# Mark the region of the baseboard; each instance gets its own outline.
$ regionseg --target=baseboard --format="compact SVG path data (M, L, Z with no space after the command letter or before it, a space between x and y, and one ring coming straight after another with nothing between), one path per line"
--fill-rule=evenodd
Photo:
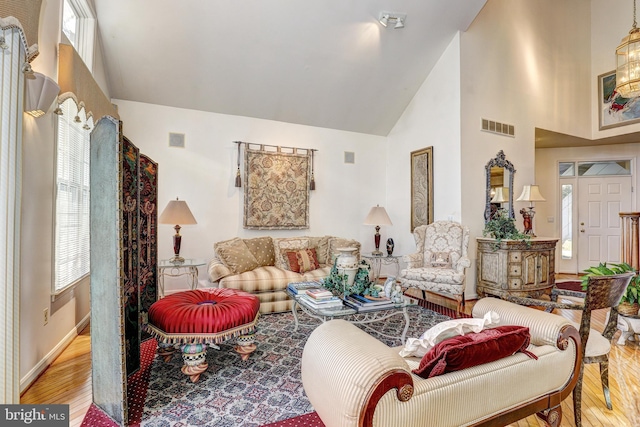
M25 375L20 381L20 392L21 394L41 375L78 335L79 331L81 331L89 324L90 318L90 311L58 344Z

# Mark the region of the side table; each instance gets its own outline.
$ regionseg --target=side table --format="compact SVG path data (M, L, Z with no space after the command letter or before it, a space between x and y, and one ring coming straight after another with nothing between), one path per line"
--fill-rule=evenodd
M640 315L624 315L619 313L618 318L617 327L621 332L620 336L617 342L618 345L625 345L627 341L635 341L637 345L640 341Z
M163 298L165 289L164 285L165 277L175 277L186 276L188 284L191 290L195 290L197 288L198 280L198 267L205 265L206 261L202 259L185 259L185 261L181 263L174 263L167 259L158 261L158 299Z
M392 255L386 255L378 256L371 254L363 254L362 257L368 260L372 266L373 278L373 282L376 284L380 276L381 267L384 263L384 265L391 265L395 264L396 270L396 278L399 276L400 268L399 260L403 257L402 256Z

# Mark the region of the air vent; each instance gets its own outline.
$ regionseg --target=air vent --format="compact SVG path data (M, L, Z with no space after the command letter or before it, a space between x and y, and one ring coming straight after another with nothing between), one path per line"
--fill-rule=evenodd
M353 152L349 152L345 151L344 154L344 163L347 164L354 164L355 162L355 153Z
M515 137L515 129L514 125L507 124L494 121L486 119L482 119L482 123L481 130L506 136Z
M169 147L185 148L185 134L177 133L171 133L170 131L169 136Z

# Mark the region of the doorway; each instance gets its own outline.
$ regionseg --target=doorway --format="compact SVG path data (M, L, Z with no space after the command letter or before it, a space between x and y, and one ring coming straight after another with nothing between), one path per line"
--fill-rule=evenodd
M562 226L561 252L558 271L580 273L584 270L601 262L616 263L621 262L621 227L620 212L629 212L632 208L632 189L631 160L561 162L560 171L561 216Z

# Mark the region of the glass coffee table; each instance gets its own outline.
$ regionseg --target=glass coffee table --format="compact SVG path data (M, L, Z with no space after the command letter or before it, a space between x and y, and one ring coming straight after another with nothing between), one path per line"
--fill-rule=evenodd
M379 309L371 309L365 312L360 312L344 304L339 307L317 308L308 305L299 295L294 293L287 289L288 296L294 301L292 305L292 312L294 317L295 325L294 331L297 331L299 325L297 311L298 306L306 314L323 322L336 318L341 318L354 324L362 325L369 328L368 324L383 321L393 316L400 315L404 317L404 328L401 336L402 344L406 342L406 336L410 322L407 307L416 304L408 300L403 300L403 302L395 304L392 308L387 306ZM395 339L398 336L390 336L375 330L375 332L388 338Z

